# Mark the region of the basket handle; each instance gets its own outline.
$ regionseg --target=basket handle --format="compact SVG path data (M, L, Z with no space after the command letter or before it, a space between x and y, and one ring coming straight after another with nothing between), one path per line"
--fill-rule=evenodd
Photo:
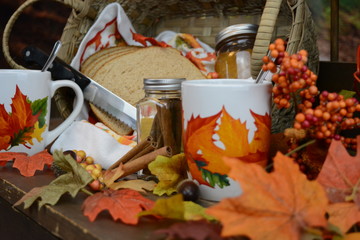
M273 33L275 25L279 12L282 0L267 0L265 6L264 10L262 14L258 30L256 37L252 54L251 59L251 73L254 79L256 78L262 66L262 59L267 53L268 49Z
M14 24L20 15L24 10L24 9L33 4L41 0L27 0L21 5L19 7L13 14L8 21L3 32L2 45L4 56L9 65L13 68L18 69L25 69L24 67L16 63L12 58L10 54L9 43L10 34ZM53 1L59 2L71 7L72 8L76 11L78 11L82 13L85 12L85 15L91 18L95 18L96 16L96 12L93 8L89 7L89 5L87 1L75 0L55 0Z

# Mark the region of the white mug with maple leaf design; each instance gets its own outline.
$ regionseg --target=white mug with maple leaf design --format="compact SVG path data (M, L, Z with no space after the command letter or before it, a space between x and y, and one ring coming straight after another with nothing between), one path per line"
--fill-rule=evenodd
M259 164L263 166L267 165L270 143L271 117L271 91L272 85L269 81L258 85L251 79L209 79L205 80L189 80L182 83L183 130L183 145L188 167L188 176L199 184L201 198L217 202L223 198L241 195L241 189L238 183L227 177L230 169L222 160L224 156L236 158L240 161Z
M43 151L45 147L55 140L75 119L79 113L83 104L83 95L79 86L71 80L62 80L52 81L50 71L42 72L38 70L28 70L0 69L0 76L0 151L19 152L24 152L30 155ZM74 90L76 97L76 102L72 112L67 119L54 129L49 131L51 99L57 88L68 87Z

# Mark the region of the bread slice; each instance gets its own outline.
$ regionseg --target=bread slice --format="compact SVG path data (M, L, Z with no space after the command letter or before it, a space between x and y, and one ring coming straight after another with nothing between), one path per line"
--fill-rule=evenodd
M129 126L121 121L113 117L101 109L95 106L94 104L90 103L89 102L90 107L94 114L98 119L100 121L113 131L118 134L123 136L124 135L128 135L132 134L134 130Z
M121 47L114 47L106 49L101 50L92 55L86 59L84 63L81 66L81 67L80 71L86 75L91 78L93 77L95 72L100 68L108 61L123 54L129 53L138 49L138 47L128 46L123 46Z
M135 105L138 101L144 97L143 82L143 78L184 78L188 80L199 79L205 79L205 77L200 70L177 50L173 48L164 48L153 46L151 47L141 48L137 50L117 55L113 58L108 58L95 72L91 78L131 104Z

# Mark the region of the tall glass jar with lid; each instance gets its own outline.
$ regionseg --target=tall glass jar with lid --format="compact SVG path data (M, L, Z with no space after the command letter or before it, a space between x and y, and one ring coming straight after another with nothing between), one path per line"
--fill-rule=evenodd
M168 79L149 79L144 79L144 83L145 97L137 103L137 136L138 142L151 136L156 143L157 147L170 146L174 155L181 151L182 138L181 137L182 133L181 102L181 83L185 80L184 78Z
M232 25L220 31L216 37L216 43L215 50L217 55L217 59L215 65L215 71L219 74L219 78L229 78L246 79L251 77L251 66L250 68L251 55L255 40L258 28L258 25L252 24L239 24L235 25Z

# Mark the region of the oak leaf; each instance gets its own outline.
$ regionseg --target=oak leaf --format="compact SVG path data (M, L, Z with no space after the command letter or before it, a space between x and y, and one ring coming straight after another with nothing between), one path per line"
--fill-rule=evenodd
M42 187L38 187L33 189L22 197L15 205L19 205L24 202L24 208L29 208L39 197L40 199L38 207L41 208L45 204L55 205L63 194L68 193L74 198L80 190L93 180L90 174L79 164L69 155L64 155L61 151L55 150L53 155L54 157L54 163L67 173L61 175L50 183L50 184Z
M16 157L14 162L13 167L18 169L20 172L20 174L26 177L34 176L36 170L43 170L45 164L49 166L53 163L53 159L52 155L47 152L47 150L45 150L31 156L28 156L20 155Z
M360 222L360 144L357 145L357 156L350 156L341 141L335 141L333 140L330 145L327 156L317 179L324 187L327 193L329 199L332 204L329 207L329 221L340 228L343 232L347 232L351 226L357 222ZM360 136L358 136L356 141L360 142Z
M164 194L170 195L177 191L177 186L180 182L186 178L186 163L185 159L184 154L177 154L177 155L170 157L161 156L157 156L156 159L149 164L148 167L152 174L156 176L159 181L154 190L153 189L153 193L160 196Z
M214 223L209 222L205 220L199 220L197 221L191 221L176 223L172 225L168 228L155 231L156 234L166 234L168 239L184 239L205 240L209 239L214 240L220 240L224 239L220 236L221 230L221 225Z
M88 217L92 223L96 218L99 213L107 209L115 222L118 219L127 224L137 225L138 221L138 213L144 210L147 210L153 207L154 202L144 197L138 192L134 190L129 189L125 189L117 190L108 189L97 193L87 198L84 202L82 206L83 214Z
M220 203L207 209L207 213L219 219L223 225L222 236L230 236L245 235L249 237L253 240L281 239L298 240L301 234L306 228L315 227L325 227L327 223L325 215L328 204L328 200L325 192L321 185L317 182L307 180L306 176L300 172L299 167L292 159L278 153L274 159L274 172L268 173L260 166L256 164L248 164L232 158L225 157L224 160L231 168L229 176L240 183L243 193L239 197L223 199Z
M258 129L254 132L254 136L250 143L248 139L249 131L246 126L246 122L243 122L239 119L234 119L223 106L221 111L215 115L204 118L192 116L188 122L184 135L184 147L189 168L192 174L192 178L202 184L214 187L217 184L221 188L229 185L228 177L227 175L230 169L223 161L224 156L236 158L240 161L251 163L256 162L264 167L267 162L267 158L270 146L269 144L271 119L267 113L263 116L255 113L250 110L251 115L253 116L255 125ZM218 139L217 142L214 137L217 135Z
M178 194L168 198L163 198L157 199L153 208L149 210L141 212L138 216L145 216L150 215L163 218L179 220L196 220L203 219L214 220L214 218L205 213L205 208L193 202L189 201L183 201L183 196L180 194Z

